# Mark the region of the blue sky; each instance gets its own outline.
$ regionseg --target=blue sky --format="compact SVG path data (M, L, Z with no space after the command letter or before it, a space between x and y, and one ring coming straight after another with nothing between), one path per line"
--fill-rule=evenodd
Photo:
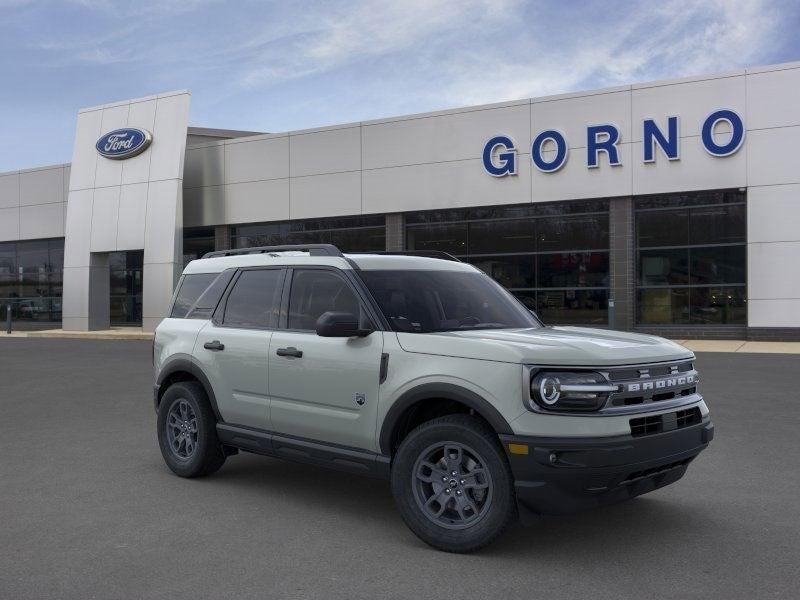
M731 70L748 66L800 60L800 3L795 0L710 0L615 2L486 0L300 1L128 0L64 0L58 1L0 0L0 172L70 161L78 108L175 89L192 90L191 125L274 132L651 80Z

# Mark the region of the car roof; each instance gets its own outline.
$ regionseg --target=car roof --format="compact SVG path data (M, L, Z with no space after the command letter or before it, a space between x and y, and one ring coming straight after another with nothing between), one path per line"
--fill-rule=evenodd
M184 274L211 273L218 273L230 268L236 268L266 266L330 266L347 270L356 268L362 270L432 270L473 272L477 269L469 264L458 261L411 255L389 255L361 253L344 254L343 256L313 256L306 252L289 251L283 252L219 256L191 261L184 270Z

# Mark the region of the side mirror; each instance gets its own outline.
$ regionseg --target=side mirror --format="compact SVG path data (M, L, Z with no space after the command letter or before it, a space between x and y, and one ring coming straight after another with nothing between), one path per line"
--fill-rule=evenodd
M359 327L359 321L358 317L350 313L338 312L329 312L322 313L316 323L316 334L322 337L364 337L372 333L373 329L363 329Z

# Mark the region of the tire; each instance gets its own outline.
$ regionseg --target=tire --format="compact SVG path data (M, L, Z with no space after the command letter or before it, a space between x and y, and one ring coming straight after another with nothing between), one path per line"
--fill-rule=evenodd
M178 476L191 478L209 475L217 471L223 464L226 458L216 432L216 420L203 387L198 382L176 382L166 390L159 404L157 427L159 444L163 458L169 468ZM174 424L168 428L168 422Z
M405 438L395 454L391 474L392 492L400 514L407 526L424 542L442 551L465 553L477 550L489 544L502 534L517 517L513 478L507 459L493 430L482 419L469 415L458 414L438 418L420 425Z

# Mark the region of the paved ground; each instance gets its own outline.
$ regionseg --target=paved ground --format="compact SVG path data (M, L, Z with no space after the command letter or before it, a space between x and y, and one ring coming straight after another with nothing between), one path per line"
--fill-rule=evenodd
M482 599L543 598L616 599L627 598L800 598L800 395L790 379L800 371L799 356L702 353L699 362L705 392L715 420L718 437L679 483L626 504L570 517L549 520L537 527L513 531L481 554L462 556L439 553L420 543L402 524L385 483L253 456L235 456L211 479L187 481L168 474L157 450L150 396L150 343L6 338L0 346L0 598L195 598L478 598Z

